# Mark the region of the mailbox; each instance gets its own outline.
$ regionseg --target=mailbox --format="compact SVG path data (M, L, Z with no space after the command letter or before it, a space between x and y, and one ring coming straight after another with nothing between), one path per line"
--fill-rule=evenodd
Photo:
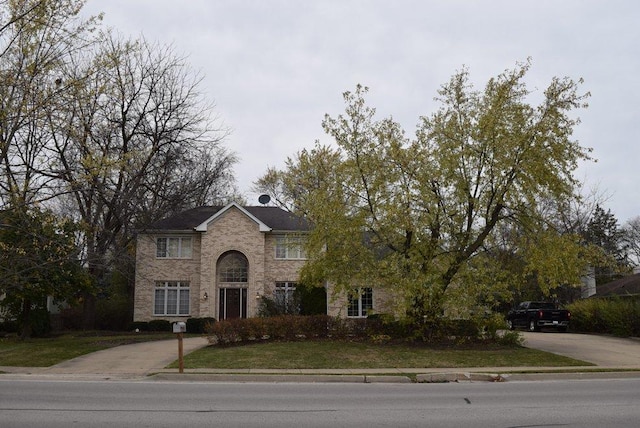
M174 323L173 324L173 333L185 333L186 331L186 323L184 322L176 322Z

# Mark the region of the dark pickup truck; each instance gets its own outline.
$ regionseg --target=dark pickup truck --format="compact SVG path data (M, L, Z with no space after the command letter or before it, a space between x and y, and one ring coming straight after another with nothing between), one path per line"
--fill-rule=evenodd
M544 327L554 328L562 332L566 331L569 325L571 314L568 310L561 309L557 309L554 303L526 301L519 304L518 307L510 311L507 315L507 324L510 329L521 328L525 328L531 331L538 331Z

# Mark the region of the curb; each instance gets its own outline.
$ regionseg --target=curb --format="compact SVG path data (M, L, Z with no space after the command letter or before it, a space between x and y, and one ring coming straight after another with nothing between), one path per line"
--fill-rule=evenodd
M364 383L367 376L361 375L289 375L285 374L281 375L265 374L188 374L158 373L150 377L150 379L161 381L180 381L203 382L246 382L285 383L303 383Z
M183 373L161 372L150 375L145 379L157 381L212 382L276 383L417 383L451 383L474 382L488 382L493 383L515 381L579 380L586 379L609 379L640 378L640 371L625 371L615 372L607 371L605 372L562 372L510 373L452 372L447 372L416 374L414 378L404 375L339 374L243 374L221 373Z
M521 373L505 374L505 380L514 381L538 381L561 380L603 379L615 379L636 378L640 378L640 371L604 371L600 372L596 371L590 372L582 372L532 373Z
M395 375L373 374L324 374L248 373L243 374L235 373L196 373L158 372L146 375L131 373L94 374L46 373L36 371L26 372L10 372L0 373L0 380L19 379L69 380L78 381L112 381L123 380L181 382L259 383L361 383L372 384L429 383L500 382L523 381L533 382L537 381L605 379L625 379L640 378L640 371L615 371L555 372L503 373L457 372L444 372L424 373L412 375L401 374Z
M443 373L417 374L416 379L417 383L436 383L459 382L505 382L508 375L477 373L467 373L445 372Z

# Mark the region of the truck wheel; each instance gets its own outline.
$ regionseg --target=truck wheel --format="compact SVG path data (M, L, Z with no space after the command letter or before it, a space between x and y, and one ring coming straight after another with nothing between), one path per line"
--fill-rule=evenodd
M530 320L529 323L529 331L534 332L539 330L539 329L536 324L535 320Z
M558 327L558 332L567 332L567 327Z

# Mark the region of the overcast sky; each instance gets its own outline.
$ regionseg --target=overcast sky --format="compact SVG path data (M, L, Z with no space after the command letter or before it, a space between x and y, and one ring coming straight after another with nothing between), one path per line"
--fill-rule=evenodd
M434 97L438 88L465 65L477 89L482 89L487 80L531 56L533 64L525 81L530 89L544 90L553 76L585 79L582 89L591 93L589 109L579 112L582 122L573 134L583 146L591 147L598 162L582 165L576 176L608 197L604 207L614 213L621 224L640 214L640 145L638 139L640 119L640 3L636 0L494 0L390 0L88 0L84 14L105 13L104 24L123 34L175 45L176 52L187 56L189 64L204 76L202 90L216 106L216 112L232 132L225 144L241 158L234 171L240 188L251 204L257 204L257 196L249 192L253 182L265 172L268 166L282 167L285 159L318 140L329 141L320 127L325 113L335 116L343 111L342 92L354 89L358 83L370 87L368 101L382 117L391 115L403 125L408 136L413 136L419 116L431 114L435 109Z

